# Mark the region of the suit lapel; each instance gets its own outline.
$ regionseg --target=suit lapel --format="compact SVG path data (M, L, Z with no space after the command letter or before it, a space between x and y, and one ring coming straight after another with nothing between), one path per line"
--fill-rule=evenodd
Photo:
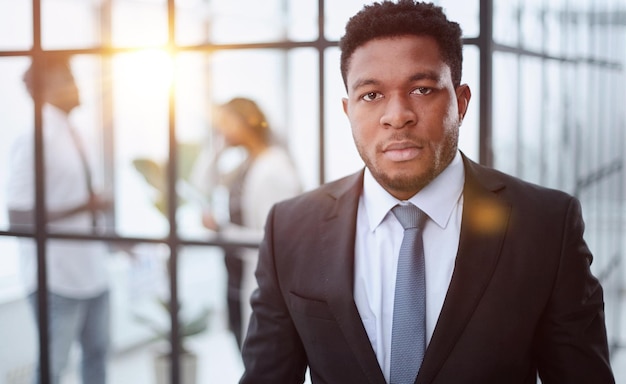
M416 383L431 383L453 348L477 306L491 278L499 257L510 212L510 205L500 200L495 192L504 186L500 183L491 181L478 166L464 157L465 169L464 204L459 246L453 276L439 318L429 345Z
M324 267L324 280L328 282L326 296L327 302L337 321L346 339L370 383L377 384L384 384L385 380L373 350L354 301L354 249L356 229L356 221L359 198L361 194L363 182L363 171L348 178L347 182L341 185L328 196L334 200L325 221L321 225L319 233L323 234L320 240L320 251L321 262Z

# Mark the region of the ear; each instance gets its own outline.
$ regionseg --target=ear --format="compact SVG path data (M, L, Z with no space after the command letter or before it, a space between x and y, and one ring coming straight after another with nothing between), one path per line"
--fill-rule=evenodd
M342 104L344 113L348 116L348 99L346 98L342 98Z
M459 118L459 122L463 122L462 121L464 117L467 112L468 107L471 97L471 90L467 84L462 84L457 87L455 93L456 93Z

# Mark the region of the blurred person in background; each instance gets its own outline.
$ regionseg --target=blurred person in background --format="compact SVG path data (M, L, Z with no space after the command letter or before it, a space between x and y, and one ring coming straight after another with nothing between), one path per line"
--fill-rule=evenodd
M81 375L83 384L106 384L106 363L109 344L109 296L107 266L108 249L104 243L90 241L48 240L46 250L48 287L38 287L36 278L37 264L35 242L29 238L20 242L26 290L37 320L38 318L38 289L47 289L49 331L50 383L58 384L66 366L73 343L78 342L82 350ZM37 88L41 93L43 103L43 144L44 150L46 223L48 230L90 234L95 232L99 214L111 208L110 200L95 193L92 185L91 171L85 146L69 118L71 112L80 105L79 93L70 65L69 56L47 56L42 63L41 70L36 77L34 64L30 66L22 77L31 98ZM12 231L34 233L35 224L35 173L34 135L32 130L28 130L13 142L7 194L9 219ZM40 383L38 368L34 383ZM35 83L37 77L40 83L38 88Z
M296 170L286 149L278 143L263 112L252 99L237 97L215 108L213 122L216 129L213 146L200 155L190 175L191 183L206 196L211 196L211 207L203 212L202 222L205 227L216 232L225 240L242 241L261 241L263 228L267 215L274 204L301 192L301 185ZM227 302L229 327L235 337L237 344L240 348L250 313L248 299L256 284L253 274L257 259L257 249L234 246L224 246L227 275Z

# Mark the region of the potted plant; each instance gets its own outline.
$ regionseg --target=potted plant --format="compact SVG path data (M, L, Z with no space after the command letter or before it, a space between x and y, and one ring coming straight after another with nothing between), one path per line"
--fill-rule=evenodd
M204 307L196 315L189 319L179 316L179 328L178 349L180 352L180 362L181 384L195 384L197 373L197 355L185 346L185 339L203 332L208 329L211 312L210 308ZM170 327L166 327L154 317L143 314L135 313L135 319L152 330L155 340L162 340L170 344L171 331L170 333ZM159 353L155 357L155 371L157 384L170 384L170 371L172 356L170 349ZM169 317L171 305L169 301L163 300L158 300L159 306L163 308Z
M201 333L207 329L211 312L210 308L202 308L200 312L190 319L181 316L179 304L179 332L178 349L180 353L181 384L196 384L197 356L185 346L184 340L188 337ZM154 205L164 216L167 212L167 194L166 163L147 158L137 158L132 161L135 168L155 190ZM201 148L201 143L178 143L179 153L179 176L183 182L188 179L192 166ZM136 320L148 326L153 332L156 338L170 342L170 327L164 326L163 322L157 321L163 316L149 316L141 314L135 314ZM155 361L156 379L157 384L170 384L171 350L156 354ZM158 300L159 305L165 312L167 319L171 312L171 303L166 300ZM180 202L185 201L178 196ZM169 262L167 267L169 271Z

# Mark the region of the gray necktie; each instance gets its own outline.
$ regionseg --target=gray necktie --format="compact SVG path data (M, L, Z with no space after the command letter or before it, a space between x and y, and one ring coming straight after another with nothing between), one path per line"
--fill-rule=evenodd
M397 271L392 329L390 380L391 384L410 384L414 383L423 359L426 346L426 319L426 300L425 267L422 237L421 231L426 215L414 205L409 203L404 205L397 205L391 210L404 228L404 235L400 250Z

